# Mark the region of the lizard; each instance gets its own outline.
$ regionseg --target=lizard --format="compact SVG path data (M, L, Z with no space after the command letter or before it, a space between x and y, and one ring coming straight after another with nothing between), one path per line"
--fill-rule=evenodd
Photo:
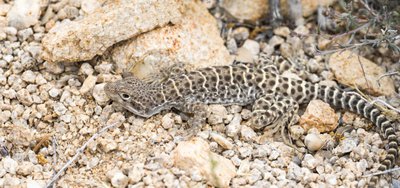
M380 129L381 133L388 141L386 158L382 161L378 170L383 171L393 167L399 154L398 148L399 144L395 132L394 123L386 117L381 110L356 93L344 91L335 87L315 84L293 77L282 75L282 72L291 68L287 60L279 56L268 57L261 52L258 63L249 63L235 62L231 65L207 67L191 71L184 71L174 74L159 82L145 82L132 75L120 80L105 85L104 90L107 96L113 101L119 104L132 113L141 117L148 118L164 110L175 109L193 115L192 121L188 123L196 127L205 122L204 106L208 104L239 105L252 105L252 111L251 126L256 129L281 129L283 135L283 129L294 123L293 115L297 113L300 104L305 104L314 99L320 99L336 108L354 112L370 120ZM369 183L369 187L375 187L379 181L379 176L373 176Z

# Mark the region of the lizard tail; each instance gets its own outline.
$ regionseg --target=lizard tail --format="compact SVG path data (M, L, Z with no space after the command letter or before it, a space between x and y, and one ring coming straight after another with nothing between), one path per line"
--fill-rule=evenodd
M315 85L316 89L318 93L316 97L324 101L337 108L349 110L363 116L368 119L372 122L379 128L381 132L388 141L386 146L387 150L387 154L385 159L381 163L381 165L378 170L383 171L387 170L393 167L397 158L399 153L398 148L399 144L396 136L394 126L390 120L386 118L382 111L372 104L357 94L352 92L348 92L342 91L336 88L320 85L321 86ZM369 187L375 187L378 182L378 176L373 176L369 184Z

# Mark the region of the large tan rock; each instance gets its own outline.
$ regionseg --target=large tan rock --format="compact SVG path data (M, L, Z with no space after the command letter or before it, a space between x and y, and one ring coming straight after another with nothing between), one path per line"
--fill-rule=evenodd
M255 21L261 18L267 14L269 14L269 0L224 0L222 6L231 14L235 17L240 20L248 20ZM302 6L302 16L306 17L311 15L317 10L318 6L328 6L334 3L337 0L301 0ZM288 15L288 0L281 0L281 15Z
M122 0L118 1L114 1L98 9L81 20L69 22L64 22L52 28L46 36L42 39L43 51L42 58L50 62L72 62L90 60L95 56L100 55L111 46L118 42L128 39L155 28L163 26L171 22L177 22L181 16L182 0L137 0L133 1L127 0Z
M189 141L182 142L178 144L178 145L172 153L173 162L175 166L188 172L198 171L212 186L219 187L228 187L231 179L236 176L236 169L232 162L224 157L210 151L210 147L207 142L200 138L194 138Z
M300 117L299 124L307 131L312 128L316 128L320 132L329 132L333 130L338 126L338 122L339 118L338 116L332 108L326 103L320 100L312 100L308 105L304 114Z
M202 3L193 1L185 1L185 11L181 20L178 24L165 26L140 35L134 38L120 44L111 51L112 58L116 65L117 72L131 71L134 75L140 78L145 78L150 75L157 74L162 70L177 62L182 62L188 70L202 67L231 64L232 60L226 48L222 39L219 34L216 21L209 13Z
M366 91L370 94L375 95L384 95L388 96L394 94L395 92L393 80L389 77L385 77L381 79L378 84L378 79L385 73L384 69L369 60L354 53L350 51L345 51L332 54L329 60L329 66L332 71L334 75L336 80L342 84L353 87L354 86L362 90Z

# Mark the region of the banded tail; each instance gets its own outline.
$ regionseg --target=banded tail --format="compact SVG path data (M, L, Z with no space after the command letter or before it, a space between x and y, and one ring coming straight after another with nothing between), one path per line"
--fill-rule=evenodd
M356 94L348 92L342 91L336 88L321 85L319 86L317 98L322 100L337 108L346 109L361 115L368 119L376 125L380 130L384 137L388 139L387 150L387 154L385 159L381 163L381 165L378 170L384 171L393 167L395 163L399 153L398 148L399 144L396 136L394 127L391 121L385 117L381 110L363 98ZM369 185L371 187L375 187L378 181L379 177L377 176L373 176Z

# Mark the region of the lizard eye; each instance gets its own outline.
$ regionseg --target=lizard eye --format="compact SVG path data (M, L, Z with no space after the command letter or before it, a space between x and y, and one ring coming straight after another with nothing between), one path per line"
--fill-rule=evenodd
M129 100L130 99L130 95L126 94L127 93L123 93L119 95L121 96L121 98L125 100Z

